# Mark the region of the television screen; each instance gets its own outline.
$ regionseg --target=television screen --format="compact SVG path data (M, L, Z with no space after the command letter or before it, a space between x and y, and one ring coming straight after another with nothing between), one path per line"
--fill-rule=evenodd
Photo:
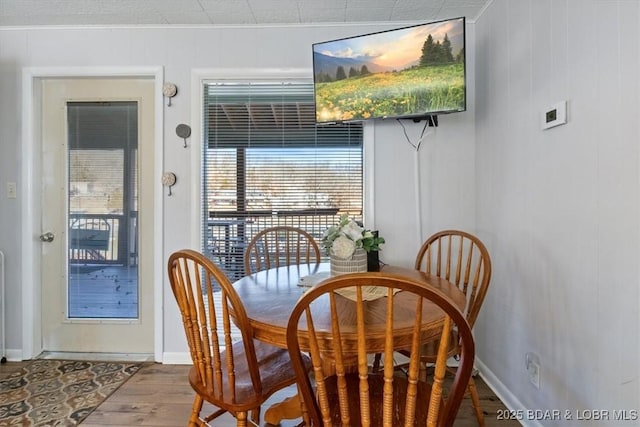
M317 123L337 122L383 118L417 118L432 115L464 111L466 107L465 64L465 17L452 19L313 44L313 65L316 118Z

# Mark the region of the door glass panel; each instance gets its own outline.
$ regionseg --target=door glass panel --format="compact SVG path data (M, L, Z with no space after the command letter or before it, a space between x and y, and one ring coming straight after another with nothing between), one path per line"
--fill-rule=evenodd
M138 108L136 102L73 102L67 104L68 144L68 251L67 312L69 318L136 319L139 315L138 305L137 232L137 190L138 164L137 160L138 130Z

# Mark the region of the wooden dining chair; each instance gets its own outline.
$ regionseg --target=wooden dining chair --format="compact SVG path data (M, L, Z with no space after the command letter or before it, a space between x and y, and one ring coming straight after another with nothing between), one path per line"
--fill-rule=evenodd
M277 226L264 229L255 235L247 245L244 256L245 274L249 275L256 272L271 268L290 265L316 263L320 263L320 249L314 238L307 232L299 228L288 226Z
M484 244L475 235L459 230L444 230L434 234L425 241L417 254L415 264L415 269L443 278L457 286L466 296L466 304L464 312L468 323L473 328L487 292L491 276L491 261L490 256ZM468 391L471 397L475 414L479 425L484 427L484 418L473 376L468 381ZM421 360L424 364L433 363L437 357L435 349L439 342L435 341L424 346ZM449 356L459 356L458 340L453 329L453 334L450 340Z
M287 351L253 339L253 332L242 303L225 274L210 260L194 250L180 250L171 255L168 262L168 271L171 287L180 311L193 364L189 374L189 381L196 394L188 426L205 426L210 421L227 411L237 419L237 426L246 426L249 411L252 423L259 425L260 407L271 394L296 382ZM205 400L219 409L209 415L201 414Z
M287 340L302 402L303 419L307 425L328 427L347 426L452 426L457 413L473 368L474 344L470 328L462 312L439 290L409 278L383 273L370 272L348 274L331 277L308 290L301 298L290 315L287 330ZM437 336L441 343L436 362L434 380L431 384L418 380L421 343ZM444 379L450 330L455 327L458 332L460 355L459 367L450 386L445 388ZM409 349L411 357L407 376L395 374L393 359L394 350ZM363 296L368 286L386 287L386 296L379 301L365 301ZM377 352L385 355L384 371L374 372L369 369L368 357ZM312 359L314 388L305 368L303 350L308 351ZM424 321L433 310L442 310L442 325L434 320ZM356 295L355 300L346 298L341 291L347 288ZM373 318L383 327L373 328L370 324ZM395 303L396 299L401 299L403 304ZM424 323L433 323L429 328Z

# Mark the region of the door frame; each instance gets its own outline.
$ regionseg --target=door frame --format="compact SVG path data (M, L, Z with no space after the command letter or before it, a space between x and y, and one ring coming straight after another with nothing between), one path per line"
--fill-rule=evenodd
M42 289L41 264L40 219L42 211L39 191L41 180L40 164L42 143L40 135L41 121L41 93L38 82L50 78L81 78L142 77L153 78L155 83L154 128L154 176L160 176L163 169L163 115L164 99L161 95L164 78L164 70L162 66L150 67L27 67L22 70L22 124L21 177L23 184L21 210L23 220L21 234L22 238L21 265L22 287L22 360L28 360L33 358L42 352ZM154 358L156 362L162 362L163 345L163 294L162 289L163 257L163 239L154 242L152 247L153 269L152 277L153 283ZM160 180L155 180L154 185L154 235L163 237L163 190Z

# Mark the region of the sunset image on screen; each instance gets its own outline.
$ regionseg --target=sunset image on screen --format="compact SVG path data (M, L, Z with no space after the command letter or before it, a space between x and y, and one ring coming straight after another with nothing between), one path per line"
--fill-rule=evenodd
M315 44L313 48L316 118L318 122L335 122L384 117L418 116L439 112L463 111L465 107L464 28L464 18L450 20Z

